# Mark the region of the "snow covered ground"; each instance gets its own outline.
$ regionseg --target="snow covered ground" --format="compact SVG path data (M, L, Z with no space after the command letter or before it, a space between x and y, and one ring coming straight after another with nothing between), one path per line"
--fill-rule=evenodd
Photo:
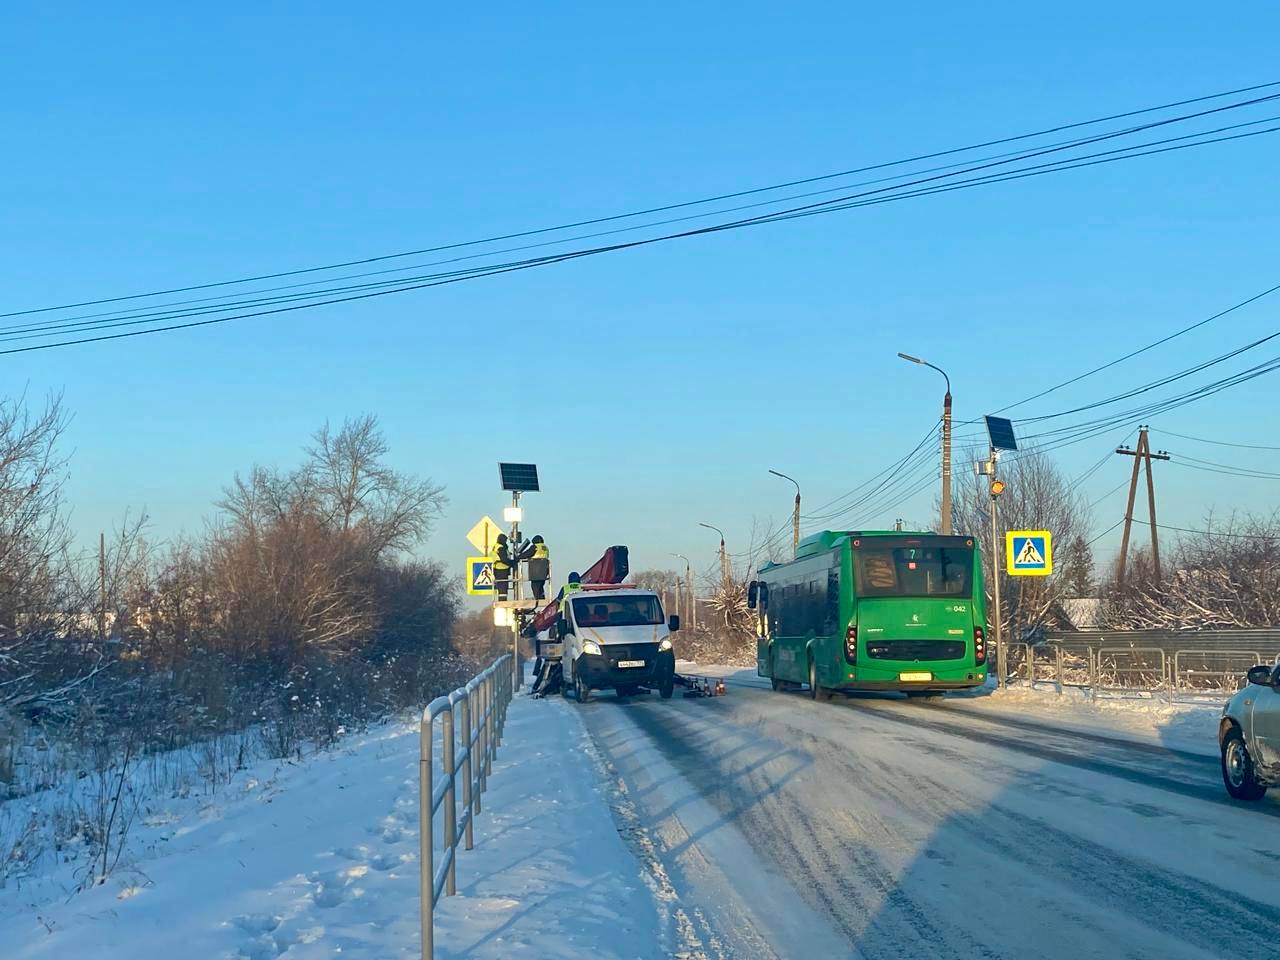
M438 958L635 959L909 955L972 956L1068 955L1203 958L1216 955L1216 915L1245 930L1280 905L1276 857L1252 840L1280 810L1272 800L1252 809L1229 803L1217 779L1213 734L1218 707L1103 700L1024 689L924 704L879 697L817 705L801 694L774 694L750 669L702 667L731 683L729 697L706 700L601 697L588 704L517 697L475 831L475 850L458 854L458 896L441 901L435 924ZM108 884L71 896L82 862L60 863L0 890L4 958L285 958L418 956L417 726L400 721L349 737L339 748L298 763L268 761L238 772L215 794L171 798L143 811L123 860ZM969 928L986 901L1023 904L996 932ZM955 895L977 890L982 901Z
M300 764L262 763L242 772L215 797L174 800L146 812L122 865L107 884L73 896L69 865L0 891L0 917L6 958L201 958L418 957L417 728L413 723L392 723L351 738L343 747ZM598 760L569 703L518 698L511 707L505 736L476 825L474 851L459 853L457 897L444 900L436 915L437 957L667 957L664 916L671 912L658 882L641 867L620 835L600 786Z

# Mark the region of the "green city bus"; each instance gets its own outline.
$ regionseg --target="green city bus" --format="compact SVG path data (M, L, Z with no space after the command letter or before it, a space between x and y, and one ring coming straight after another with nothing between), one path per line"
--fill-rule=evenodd
M971 537L897 531L824 531L802 540L792 561L765 565L749 588L748 605L757 612L757 674L771 679L774 690L807 685L814 699L825 699L836 691L904 691L911 695L937 695L946 690L981 686L987 671L986 606L980 553Z

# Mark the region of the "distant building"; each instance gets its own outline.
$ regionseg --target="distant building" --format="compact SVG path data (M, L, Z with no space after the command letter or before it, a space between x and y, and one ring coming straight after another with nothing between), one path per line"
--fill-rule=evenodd
M1106 625L1105 618L1105 601L1101 598L1066 598L1055 603L1056 623L1057 629L1068 631L1088 631L1104 629Z

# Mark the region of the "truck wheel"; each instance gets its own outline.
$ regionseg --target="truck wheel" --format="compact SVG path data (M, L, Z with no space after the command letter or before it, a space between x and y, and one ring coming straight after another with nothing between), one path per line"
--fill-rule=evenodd
M575 696L578 703L583 704L587 703L590 698L590 690L581 673L575 667L574 676Z
M786 689L786 684L777 677L777 669L776 658L771 652L769 662L769 667L771 687L773 691L778 692Z
M674 674L665 674L659 681L658 689L661 699L669 699L672 697L674 688Z
M817 679L816 666L813 660L809 659L809 683L810 695L813 700L821 702L829 700L831 695L830 692L821 687Z
M1224 784L1230 796L1235 799L1253 802L1261 800L1267 791L1266 787L1258 782L1252 759L1249 755L1242 733L1238 728L1232 727L1223 742L1221 766Z

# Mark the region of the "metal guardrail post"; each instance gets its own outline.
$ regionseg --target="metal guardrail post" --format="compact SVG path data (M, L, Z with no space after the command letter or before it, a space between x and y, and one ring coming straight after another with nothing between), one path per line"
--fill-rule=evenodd
M485 680L485 711L486 733L486 748L484 756L484 778L481 790L487 790L487 781L492 772L492 760L496 746L494 737L495 729L495 707L496 699L495 695L496 679L494 674L490 673Z
M442 715L442 754L443 772L446 779L442 832L446 845L455 849L457 841L456 810L456 782L454 712L455 699L458 695L456 690L449 698L449 708ZM456 895L456 855L449 859L445 890L447 896Z
M1098 675L1099 666L1098 661L1099 653L1098 649L1090 646L1086 648L1089 665L1089 690L1091 699L1096 699L1097 695Z
M1056 691L1060 696L1063 692L1064 668L1062 647L1056 644L1054 648L1055 654L1055 675Z
M434 901L431 876L434 857L433 846L433 820L431 808L431 798L433 794L432 747L432 726L433 718L428 707L420 723L419 791L419 819L420 847L419 854L420 876L420 915L422 934L422 960L433 960L433 915Z
M478 811L473 802L473 769L472 756L476 741L472 718L471 701L476 685L473 679L464 689L464 695L460 702L461 712L461 727L465 741L462 764L463 779L462 796L464 812L464 828L465 850L473 850L473 820Z

